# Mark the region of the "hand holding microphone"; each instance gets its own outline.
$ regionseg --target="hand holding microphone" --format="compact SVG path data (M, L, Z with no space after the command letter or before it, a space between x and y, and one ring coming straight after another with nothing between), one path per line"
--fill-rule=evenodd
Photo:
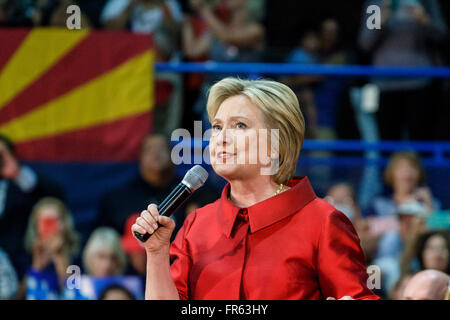
M170 245L170 238L176 224L169 217L192 195L192 193L203 185L208 177L207 171L197 164L187 172L182 181L169 195L160 205L150 204L141 214L137 219L135 224L133 224L132 229L133 234L139 241L143 242L146 249L151 251L156 252Z
M174 220L166 216L162 216L159 214L157 206L154 204L150 204L146 210L142 211L140 217L138 217L132 227L132 231L136 238L141 241L146 249L152 252L157 252L165 248L169 247L171 235L175 227L175 223ZM146 241L142 241L136 233L140 234L141 236L148 234L150 239Z

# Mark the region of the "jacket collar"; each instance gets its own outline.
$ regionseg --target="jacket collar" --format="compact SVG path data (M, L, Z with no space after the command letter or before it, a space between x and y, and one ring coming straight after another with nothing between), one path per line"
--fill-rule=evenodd
M308 178L306 177L294 177L288 184L290 189L251 206L247 207L251 234L279 221L299 211L316 197ZM238 212L241 208L233 204L228 198L230 187L229 182L224 188L220 199L217 214L218 220L225 235L229 238L233 229Z

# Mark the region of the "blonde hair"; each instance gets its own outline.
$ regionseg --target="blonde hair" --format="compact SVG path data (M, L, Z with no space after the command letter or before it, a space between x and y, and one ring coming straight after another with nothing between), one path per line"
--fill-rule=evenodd
M93 256L100 250L107 250L111 252L117 262L117 269L115 273L117 275L122 274L125 270L127 261L126 259L126 255L122 246L120 235L113 229L109 227L99 227L91 234L83 252L83 263L87 273L91 273L92 269L91 261Z
M29 219L25 235L25 248L28 252L32 252L35 243L38 238L38 229L37 220L39 211L46 206L52 206L56 207L58 214L63 226L63 250L71 256L73 257L79 250L79 235L75 230L72 217L66 205L59 199L51 197L44 197L33 206Z
M207 113L211 123L221 104L228 98L233 96L244 95L255 105L260 108L264 115L266 125L270 129L279 129L279 170L274 174L273 179L276 183L288 183L295 172L299 154L304 141L305 123L296 95L289 87L281 83L269 80L244 80L228 77L218 82L211 87L208 98L207 105Z
M416 168L419 173L418 186L424 185L426 182L426 175L425 170L421 163L420 157L417 153L410 151L401 151L393 154L390 158L387 166L384 173L384 179L386 184L393 187L394 171L397 163L402 160L406 160L415 168Z

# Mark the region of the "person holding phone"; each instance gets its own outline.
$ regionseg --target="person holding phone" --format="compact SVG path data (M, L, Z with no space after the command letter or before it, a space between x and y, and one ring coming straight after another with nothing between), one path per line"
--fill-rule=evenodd
M438 0L367 0L363 6L364 11L359 34L358 43L359 47L371 57L371 64L375 66L416 67L427 67L438 66L442 64L442 57L439 48L445 44L448 33L448 29ZM438 133L436 123L440 122L438 103L435 97L437 88L431 78L423 77L372 77L370 82L379 88L379 106L375 115L381 140L398 140L409 139L413 141L420 140L434 140ZM368 28L366 10L372 5L377 5L380 11L380 25L376 28Z
M60 185L48 177L37 172L31 166L22 164L16 153L16 148L11 138L0 134L0 246L9 256L19 278L22 279L30 263L29 258L24 249L23 242L25 234L27 221L34 205L43 197L54 197L64 201L65 197L63 189Z
M27 250L32 256L32 263L27 274L27 299L39 299L46 300L59 298L67 276L66 270L79 247L79 238L77 232L75 231L71 215L63 202L55 198L46 197L39 201L34 207L29 220L25 240L25 246Z

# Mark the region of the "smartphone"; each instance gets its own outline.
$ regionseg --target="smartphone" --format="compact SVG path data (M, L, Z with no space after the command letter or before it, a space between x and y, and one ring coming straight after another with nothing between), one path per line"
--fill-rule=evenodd
M58 231L58 227L59 221L58 217L43 217L38 219L38 232L40 237L44 242L56 235Z

